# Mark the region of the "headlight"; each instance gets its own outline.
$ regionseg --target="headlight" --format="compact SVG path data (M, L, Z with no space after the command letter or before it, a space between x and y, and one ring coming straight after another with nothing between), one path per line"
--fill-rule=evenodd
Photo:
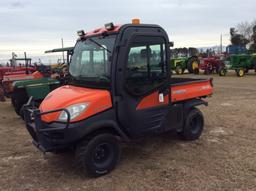
M78 104L72 105L66 108L69 111L70 115L70 120L71 120L77 117L84 111L85 111L89 104L87 103L81 103L83 104ZM61 121L67 121L68 117L67 113L64 111L63 110L60 114L58 119Z

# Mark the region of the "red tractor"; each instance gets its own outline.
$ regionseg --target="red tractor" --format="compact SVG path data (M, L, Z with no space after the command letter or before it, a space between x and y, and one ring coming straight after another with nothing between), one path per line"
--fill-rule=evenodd
M31 67L25 68L27 67L1 67L0 70L0 82L2 82L4 74L5 75L20 74L25 74L27 70L28 71L31 73L35 71L35 69Z
M223 58L222 60L222 56L218 56L216 55L214 56L213 56L205 58L200 59L200 63L199 68L204 71L205 74L207 75L215 73L217 73L225 71L225 70L222 69L225 68L225 64Z
M51 66L41 65L39 65L35 67L35 71L33 70L26 70L26 72L24 73L19 73L17 75L14 71L14 73L8 73L5 75L4 76L0 87L0 89L2 85L2 88L6 97L10 97L13 92L13 87L14 89L13 82L20 81L32 80L36 79L40 79L46 77L50 77L53 73Z
M0 101L5 101L4 96L5 94L6 96L5 90L4 92L3 81L4 78L8 78L8 77L16 75L16 76L19 75L25 75L29 73L33 73L35 70L35 68L31 67L1 67L0 70Z
M3 102L4 100L4 96L10 97L9 96L12 91L12 82L14 81L26 79L30 78L34 78L33 77L32 73L36 71L36 67L31 67L31 58L27 58L26 55L26 53L24 53L25 57L23 58L15 58L18 56L13 53L12 59L10 59L11 66L3 67L0 68L0 98ZM25 64L18 64L17 61L21 62L19 61L25 62Z

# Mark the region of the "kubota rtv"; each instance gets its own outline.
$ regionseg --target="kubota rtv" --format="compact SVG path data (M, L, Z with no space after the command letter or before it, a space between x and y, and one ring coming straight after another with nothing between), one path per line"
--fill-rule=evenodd
M111 23L91 32L80 31L78 40L76 44L69 69L71 79L68 85L55 89L42 102L39 109L29 109L29 102L25 111L26 126L33 139L33 143L43 152L53 152L65 148L71 148L75 150L76 162L82 170L92 176L99 176L107 173L114 169L119 160L120 154L119 142L132 140L150 134L159 134L175 129L179 136L187 140L194 140L200 137L204 126L204 119L202 114L195 106L208 103L201 99L212 94L212 79L170 78L170 43L166 32L159 25L145 24L139 24L137 20L132 24L128 24L115 26Z

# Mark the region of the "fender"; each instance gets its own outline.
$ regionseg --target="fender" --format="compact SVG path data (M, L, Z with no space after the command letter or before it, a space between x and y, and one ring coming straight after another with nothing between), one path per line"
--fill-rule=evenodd
M188 111L191 107L200 106L198 105L203 105L208 106L208 102L205 101L201 99L191 99L193 100L189 100L184 103L184 107L185 111Z
M89 136L87 135L92 134L97 131L104 130L102 131L106 130L110 130L115 132L119 135L121 136L124 141L130 141L130 139L126 134L119 126L115 121L109 120L102 120L104 121L99 121L94 123L87 128L88 129L85 136Z

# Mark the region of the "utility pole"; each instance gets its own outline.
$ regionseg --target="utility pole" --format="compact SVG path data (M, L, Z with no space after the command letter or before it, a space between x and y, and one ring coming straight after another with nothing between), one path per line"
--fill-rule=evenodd
M27 56L26 52L24 52L25 66L26 70L26 74L28 74L28 67Z
M65 62L64 50L62 53L63 61L64 64ZM64 48L64 43L63 38L61 38L62 48Z

